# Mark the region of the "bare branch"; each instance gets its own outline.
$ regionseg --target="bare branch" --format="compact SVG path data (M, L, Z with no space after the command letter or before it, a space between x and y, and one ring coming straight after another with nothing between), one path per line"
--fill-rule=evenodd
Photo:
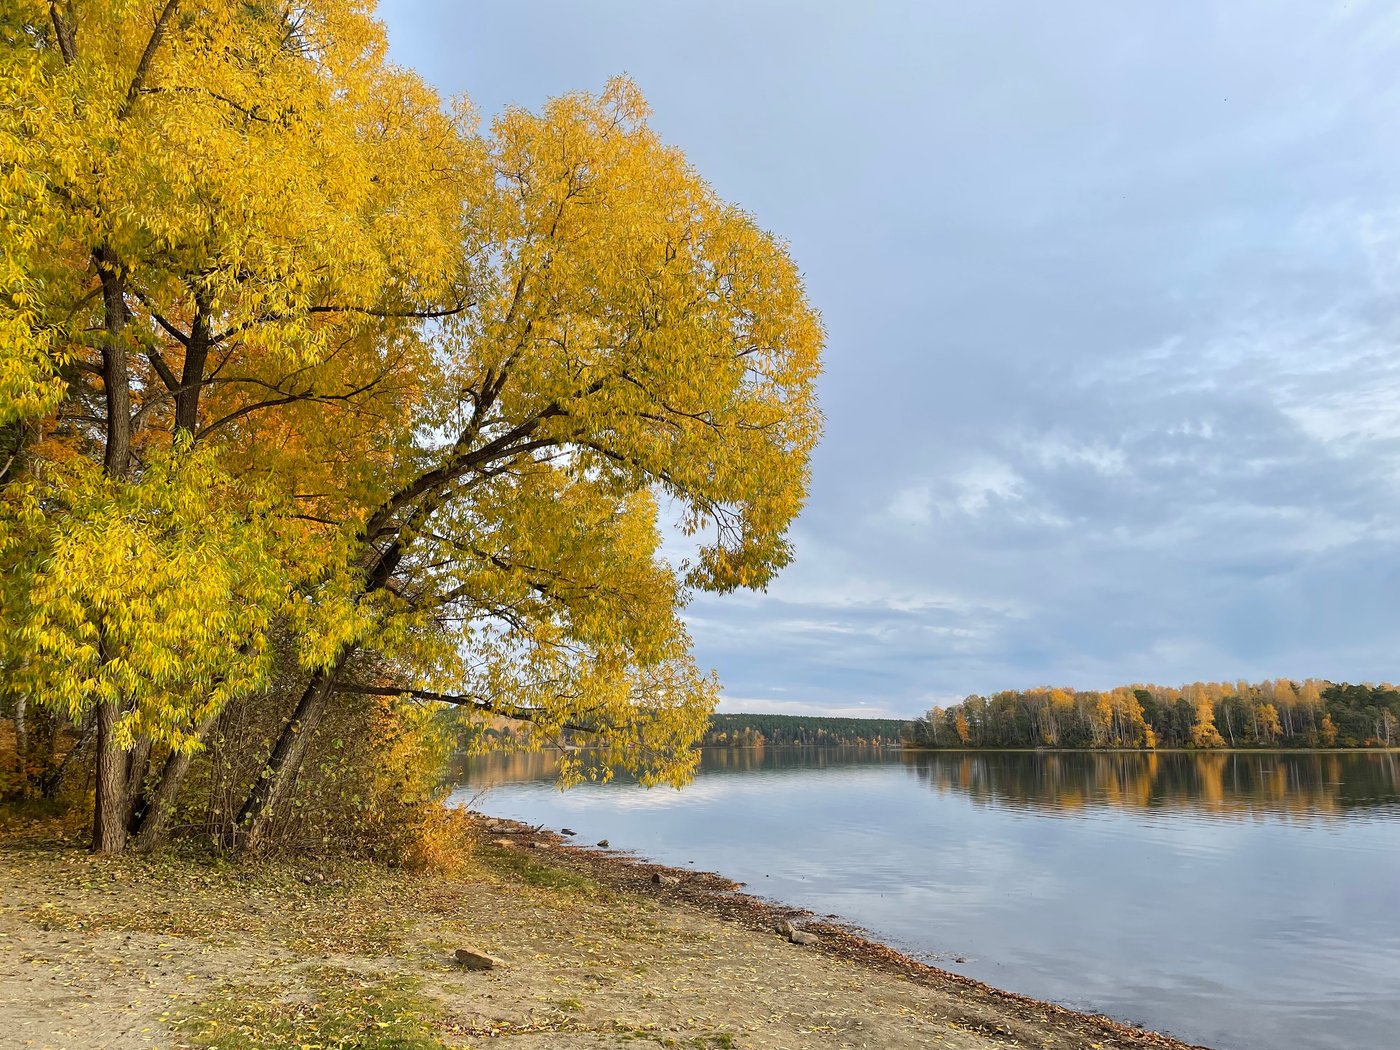
M505 704L474 694L450 694L407 687L379 687L337 682L335 686L336 691L379 696L404 696L478 710L517 721L538 723L545 714L537 709ZM569 722L561 723L562 728L590 734L604 733L604 728Z

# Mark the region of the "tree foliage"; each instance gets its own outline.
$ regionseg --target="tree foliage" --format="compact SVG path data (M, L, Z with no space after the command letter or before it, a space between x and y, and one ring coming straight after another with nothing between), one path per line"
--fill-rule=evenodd
M0 656L14 701L42 707L95 738L98 849L158 841L197 751L233 737L230 712L262 703L270 747L249 764L228 836L261 845L292 796L319 724L370 696L532 722L531 742L586 732L595 771L622 765L650 782L686 779L718 685L694 663L678 611L692 591L763 587L791 556L786 529L801 506L820 419L813 392L823 334L784 246L723 200L648 127L645 101L628 81L554 100L537 113L512 108L482 129L464 100L445 105L415 74L388 64L382 27L352 0L287 5L130 0L46 4L25 0L0 29L0 73L13 101L0 109L0 222L5 230L0 375ZM676 566L660 557L664 509L695 542L694 559Z
M899 720L886 719L736 713L711 715L702 743L706 747L773 745L826 746L860 745L883 746L898 743L905 723Z
M914 747L1220 748L1225 747L1388 747L1400 744L1400 692L1392 685L1340 685L1312 679L1300 682L1278 679L1253 684L1245 682L1195 683L1181 687L1142 685L1120 687L1106 692L1048 688L1001 692L989 697L974 695L946 708L937 707L905 727L904 741Z

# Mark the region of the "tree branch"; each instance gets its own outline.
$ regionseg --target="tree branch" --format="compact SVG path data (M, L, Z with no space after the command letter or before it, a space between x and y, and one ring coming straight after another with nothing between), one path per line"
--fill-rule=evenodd
M124 121L139 98L154 57L160 46L169 22L178 9L180 0L168 0L158 18L143 52L128 90L127 96L117 115L118 122Z
M64 64L71 66L76 60L75 30L71 0L65 5L65 11L61 12L56 0L50 0L49 6L51 19Z
M474 709L518 721L538 723L544 714L536 709L498 703L482 696L471 694L450 694L407 687L391 687L369 686L343 682L337 682L334 687L336 691L387 697L403 696ZM598 734L605 731L598 727L569 722L561 723L562 728L590 734Z

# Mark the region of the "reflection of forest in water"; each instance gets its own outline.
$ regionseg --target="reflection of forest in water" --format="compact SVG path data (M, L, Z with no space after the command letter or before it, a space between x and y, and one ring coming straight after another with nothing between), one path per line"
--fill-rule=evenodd
M1313 816L1381 806L1400 806L1400 752L1201 752L1197 753L1109 752L975 752L906 752L902 757L906 769L935 792L962 794L977 802L1050 811L1072 811L1099 806L1138 808L1186 808L1242 817L1258 814Z
M823 747L788 745L760 747L707 747L701 749L699 775L763 772L768 774L808 772L830 768L848 769L855 766L895 764L899 762L899 749L868 746L845 746ZM538 752L493 752L475 756L457 755L449 771L453 782L479 787L487 787L499 784L557 779L559 769L559 752L549 749ZM625 774L617 773L618 782L632 782Z

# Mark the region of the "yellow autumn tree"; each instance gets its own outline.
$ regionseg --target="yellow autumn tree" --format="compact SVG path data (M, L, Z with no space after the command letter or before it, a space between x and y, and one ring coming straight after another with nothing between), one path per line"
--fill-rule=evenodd
M1191 729L1191 741L1193 746L1200 748L1224 747L1225 743L1215 724L1214 704L1209 689L1200 683L1195 683L1185 690L1186 697L1192 704L1194 717Z
M437 394L408 467L367 517L342 523L360 546L335 600L338 614L306 628L314 673L242 809L245 843L256 846L303 758L309 735L338 691L365 690L344 672L366 648L404 668L403 681L373 689L450 702L535 723L534 743L567 731L588 734L592 766L571 773L603 776L614 763L629 766L647 782L685 780L715 694L715 683L694 666L677 610L691 590L764 586L791 557L785 534L805 495L807 461L821 425L813 393L822 334L788 254L744 213L724 202L647 126L645 104L633 85L619 79L600 95L566 95L537 115L513 109L494 123L487 141L492 170L470 195L485 232L472 307L439 325ZM697 540L694 561L675 568L659 559L658 496L679 510L679 525Z
M954 722L955 728L959 741L965 746L971 742L970 725L968 720L963 712L960 710L956 712Z
M342 691L372 691L535 722L535 739L586 733L599 747L595 775L621 761L649 780L683 780L716 685L694 665L677 610L692 590L763 586L790 557L785 531L804 499L808 458L821 426L813 394L822 334L786 249L715 193L647 127L644 102L628 82L554 101L540 114L511 110L481 134L464 103L447 107L412 74L386 63L383 28L352 0L322 0L286 7L229 1L103 0L71 5L22 0L0 29L0 73L15 102L0 109L5 356L0 362L0 542L6 570L0 664L32 684L33 698L98 728L96 849L156 841L193 749L222 703L263 683L269 624L279 623L306 685L241 808L247 844L256 844L293 781L319 717ZM663 505L697 541L693 562L673 567L658 555ZM110 527L153 577L123 575L96 539ZM156 622L189 596L179 639ZM48 567L79 588L71 603Z
M1323 713L1318 726L1318 741L1322 747L1331 747L1335 745L1338 734L1338 728L1329 713Z
M1276 705L1269 703L1264 703L1259 706L1257 713L1258 728L1257 733L1258 737L1265 742L1271 743L1284 733Z
M6 358L0 361L0 418L7 458L5 513L19 522L29 505L40 504L55 526L27 540L96 538L93 522L123 522L133 549L162 552L162 583L171 594L218 594L217 578L236 590L265 583L262 565L276 547L298 564L282 566L285 598L296 581L321 578L342 551L312 542L276 545L272 540L308 517L283 462L269 455L254 473L224 451L247 451L239 423L298 404L357 409L335 425L338 446L394 453L392 436L351 422L403 408L404 396L378 394L426 357L408 329L423 315L455 308L462 286L462 191L476 145L417 78L386 64L382 28L356 3L331 0L293 6L103 0L78 5L19 1L0 27L0 73L13 98L0 115L4 185ZM98 761L95 845L120 850L128 830L117 814L136 813L152 747L188 744L153 731L138 713L147 694L178 704L163 684L165 668L106 644L95 647L101 676L58 652L85 653L94 616L41 607L40 597L58 595L37 586L6 599L12 638L51 637L50 666L28 669L54 687L33 695L77 718L95 711ZM261 600L241 631L194 634L184 644L222 671L215 689L196 676L178 703L193 734L236 682L249 689L260 679L237 668L255 654L274 605ZM101 570L101 549L87 554L95 602L132 620L131 638L159 635L140 582ZM173 536L161 509L185 504L194 477L221 511L203 518L204 536ZM22 563L65 563L56 552L30 542L8 547L15 582L36 578ZM240 532L222 572L209 573L200 553L227 528ZM110 663L120 668L121 688L97 688ZM3 658L9 666L34 662L21 647ZM290 438L283 426L281 449L316 445ZM101 465L100 476L78 469L80 459Z

